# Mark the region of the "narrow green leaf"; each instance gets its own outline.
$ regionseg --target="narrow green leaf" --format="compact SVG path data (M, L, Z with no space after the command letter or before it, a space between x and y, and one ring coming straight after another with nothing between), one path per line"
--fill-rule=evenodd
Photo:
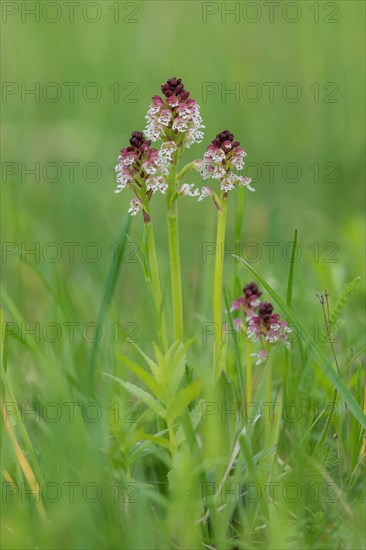
M3 308L0 305L0 359L2 367L3 367L5 372L6 372L7 368L7 361L8 339L7 326L6 324L3 312Z
M169 449L170 445L170 443L168 439L154 435L146 434L143 430L139 430L138 434L140 438L146 441L149 441L162 447L165 448Z
M113 298L119 273L121 268L123 256L127 241L127 237L131 222L131 216L127 215L125 218L121 228L118 240L117 257L113 256L110 266L106 284L97 320L98 326L103 328ZM93 345L89 359L88 372L88 381L89 389L91 391L95 374L96 362L100 339L96 339Z
M153 392L156 397L160 398L160 387L151 375L145 370L126 356L118 352L117 352L116 356L119 361L124 365L132 372Z
M217 351L215 360L214 365L214 373L215 381L219 381L218 380L220 376L221 372L226 372L227 360L226 362L227 352L227 340L225 337L225 340L221 342L220 343Z
M234 336L234 347L236 359L236 366L238 382L239 384L240 400L244 400L245 390L243 375L243 368L241 360L241 355L240 351L239 344L236 338ZM230 330L234 335L235 331L232 314L230 310L230 304L228 296L227 288L225 288L224 293L225 303L229 322Z
M118 377L113 376L108 373L102 373L118 383L122 386L132 395L144 403L153 411L160 417L165 418L166 412L164 408L160 404L157 400L156 400L149 394L137 386L128 382L126 382Z
M143 358L150 369L155 379L159 385L162 383L162 379L161 372L157 364L146 354L145 354L137 344L133 342L130 342L136 350L141 356Z
M185 409L189 403L195 399L199 393L202 387L202 380L196 380L196 381L182 389L173 400L167 409L166 418L167 421L171 422L181 414L182 414Z
M314 358L319 364L325 374L337 389L349 407L350 410L361 425L366 429L366 417L361 407L344 383L325 354L324 354L319 345L314 342L307 330L302 324L294 313L263 278L243 259L237 256L233 256L238 260L243 263L246 267L260 282L272 297L285 314L286 318L298 327L300 331L300 336L307 345L310 352Z
M187 348L191 345L192 341L192 339L184 345L180 343L177 348L169 363L167 363L167 370L168 370L166 383L167 391L170 396L175 395L183 378L185 372L186 364L186 352Z
M287 290L287 300L286 302L289 307L291 307L292 303L293 278L294 270L294 265L296 252L297 240L297 230L295 230L294 239L292 248L290 264L289 269L288 281Z
M366 345L363 345L359 351L355 353L355 355L351 358L353 363L355 361L357 360L360 355L362 355L363 351L364 353L366 349Z

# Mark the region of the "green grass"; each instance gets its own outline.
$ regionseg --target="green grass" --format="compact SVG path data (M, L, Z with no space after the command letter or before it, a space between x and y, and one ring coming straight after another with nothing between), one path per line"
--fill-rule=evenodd
M203 24L201 2L138 1L137 23L113 23L112 2L102 2L102 19L93 25L76 17L75 23L22 22L16 14L3 24L2 82L41 82L98 82L104 94L93 104L76 92L75 101L21 101L20 93L3 101L2 208L1 395L7 413L2 416L1 451L2 498L1 547L8 549L225 549L322 550L365 548L364 387L364 226L363 222L364 62L364 4L352 0L337 2L339 23L324 23L325 3L319 3L320 23L313 23L312 2L301 2L304 17L292 25L279 17L273 22L221 22L220 13ZM257 192L229 196L222 317L233 328L229 304L253 278L261 285L265 299L274 301L282 317L295 324L291 351L275 347L267 364L248 367L251 350L245 341L228 337L225 366L216 381L213 376L213 280L217 215L211 202L183 198L179 204L185 347L174 345L165 200L155 197L152 210L164 313L171 347L164 355L155 349L162 312L152 309L146 243L138 217L127 227L128 192L114 195L113 163L132 130L144 127L147 105L162 81L176 73L203 109L205 142L190 148L186 161L201 158L209 141L224 127L232 130L247 151L248 173ZM222 100L220 91L203 102L203 88L208 81L229 89L255 82L280 82L274 102ZM330 291L331 334L340 370L338 375L316 293ZM287 82L298 82L304 94L298 103L285 102L280 92ZM119 82L123 98L136 88L122 88L128 82L137 83L136 103L114 102L113 82ZM298 182L290 182L283 168L287 163L298 163L303 173ZM327 81L338 84L337 104L323 102ZM81 169L90 161L100 165L100 178L93 183ZM61 167L59 181L51 183L51 175L41 170L50 162ZM40 180L23 173L39 162ZM310 89L318 81L322 100L315 103ZM201 185L198 173L183 179ZM74 178L69 177L69 162L76 162ZM301 257L294 256L294 231ZM270 162L279 162L271 178ZM95 323L99 323L101 334L95 338ZM336 166L336 178L326 179Z

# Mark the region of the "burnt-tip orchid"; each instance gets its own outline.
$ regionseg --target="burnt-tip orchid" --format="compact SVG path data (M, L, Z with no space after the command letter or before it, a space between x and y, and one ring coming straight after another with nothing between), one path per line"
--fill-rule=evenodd
M148 218L147 205L154 193L158 192L165 194L167 186L165 179L167 172L167 162L157 149L151 147L151 140L146 140L142 132L138 131L134 131L131 136L129 146L121 150L115 170L117 174L117 186L115 192L119 193L126 188L131 188L136 196L131 202L129 211L131 215L135 215L142 209L144 217Z
M200 114L200 108L194 99L189 97L190 93L185 88L182 79L174 77L169 79L161 85L161 90L164 97L156 96L153 97L146 116L147 122L147 126L145 131L146 135L151 141L155 142L160 139L164 142L161 150L168 160L172 160L172 156L178 148L185 147L189 148L193 143L200 143L203 138L203 133L201 129L204 128Z
M234 135L228 130L224 130L216 135L216 136L208 147L206 151L200 167L201 175L204 180L211 179L219 180L222 193L226 198L229 192L234 189L237 184L245 187L251 191L255 191L250 185L252 179L238 174L234 171L241 171L244 166L244 159L247 153L240 146L240 142L235 140ZM207 197L212 197L217 208L219 208L220 202L214 190L207 186L203 186L198 200L200 201Z

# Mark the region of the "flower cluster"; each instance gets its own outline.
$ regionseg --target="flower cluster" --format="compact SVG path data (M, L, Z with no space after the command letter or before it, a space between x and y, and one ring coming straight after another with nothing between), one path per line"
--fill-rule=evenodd
M238 298L232 303L231 307L231 311L243 311L247 321L255 314L255 309L261 304L259 299L262 294L255 283L249 283L243 290L243 295Z
M268 302L261 302L259 299L262 294L255 283L249 283L243 290L243 295L236 299L231 306L231 311L243 311L245 318L246 324L239 318L234 319L234 327L245 330L249 339L255 342L261 342L267 347L281 341L289 348L288 335L291 331L286 321L281 320L279 314L274 313L274 309L272 304ZM263 349L256 353L251 354L258 359L256 364L259 364L267 358L268 354L268 349Z
M152 195L158 191L164 195L168 186L165 181L165 177L167 173L167 162L158 150L150 147L152 141L146 140L142 132L138 131L134 131L131 136L130 141L130 146L121 150L115 170L117 173L117 187L115 191L117 194L127 187L131 187L137 196L131 202L129 211L131 215L135 215L143 208L144 198L149 201Z
M233 169L239 171L243 169L246 155L245 151L240 147L240 142L234 140L234 135L226 129L218 134L208 147L201 165L201 174L204 180L210 179L210 178L219 180L221 189L226 195L230 191L238 184L246 187L251 191L255 190L250 186L251 178L246 177L236 174ZM211 188L204 186L199 201L208 196L214 196L214 192Z
M189 97L190 93L185 89L182 80L174 77L162 84L161 89L164 97L156 96L153 97L146 116L147 121L146 136L154 142L161 138L164 142L161 149L167 160L172 160L172 155L179 145L183 144L189 148L192 144L201 142L203 138L203 133L200 128L204 128L199 111L199 107L194 99Z

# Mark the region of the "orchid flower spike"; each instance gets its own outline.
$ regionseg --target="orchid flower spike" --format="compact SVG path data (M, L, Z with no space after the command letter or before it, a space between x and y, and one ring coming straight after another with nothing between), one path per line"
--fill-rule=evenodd
M115 170L117 174L117 186L115 192L118 193L127 188L131 188L135 194L135 198L131 202L129 211L134 217L141 209L144 213L145 222L149 218L147 208L148 203L154 193L159 192L164 195L168 186L165 180L167 173L167 162L157 149L151 147L151 140L146 140L143 133L139 131L134 131L131 136L129 146L121 150Z
M161 90L164 97L156 96L153 97L146 116L147 122L147 126L145 131L146 135L151 141L155 142L160 139L164 142L161 148L161 152L165 155L166 159L172 161L172 156L178 148L190 147L194 143L200 143L203 138L203 133L200 129L204 128L200 114L200 109L195 100L189 97L190 93L185 88L182 79L174 77L169 79L161 85Z
M224 130L217 135L208 147L201 165L201 175L204 180L211 179L219 180L221 191L227 196L230 191L238 184L246 187L251 191L255 190L249 185L252 181L251 178L236 174L233 170L239 171L243 169L246 152L240 146L240 142L235 140L234 136L229 130ZM211 188L204 186L199 200L203 200L207 196L213 196L214 190L208 191Z
M290 343L288 339L288 334L292 332L286 321L281 320L279 314L275 313L273 305L269 302L261 302L260 298L262 294L256 283L253 282L246 285L243 289L243 294L232 302L230 311L242 313L244 317L244 321L236 317L234 325L238 330L243 330L251 342L260 342L264 348L250 355L256 358L256 364L258 365L266 360L268 356L270 347L278 343L282 343L288 348L290 348Z

